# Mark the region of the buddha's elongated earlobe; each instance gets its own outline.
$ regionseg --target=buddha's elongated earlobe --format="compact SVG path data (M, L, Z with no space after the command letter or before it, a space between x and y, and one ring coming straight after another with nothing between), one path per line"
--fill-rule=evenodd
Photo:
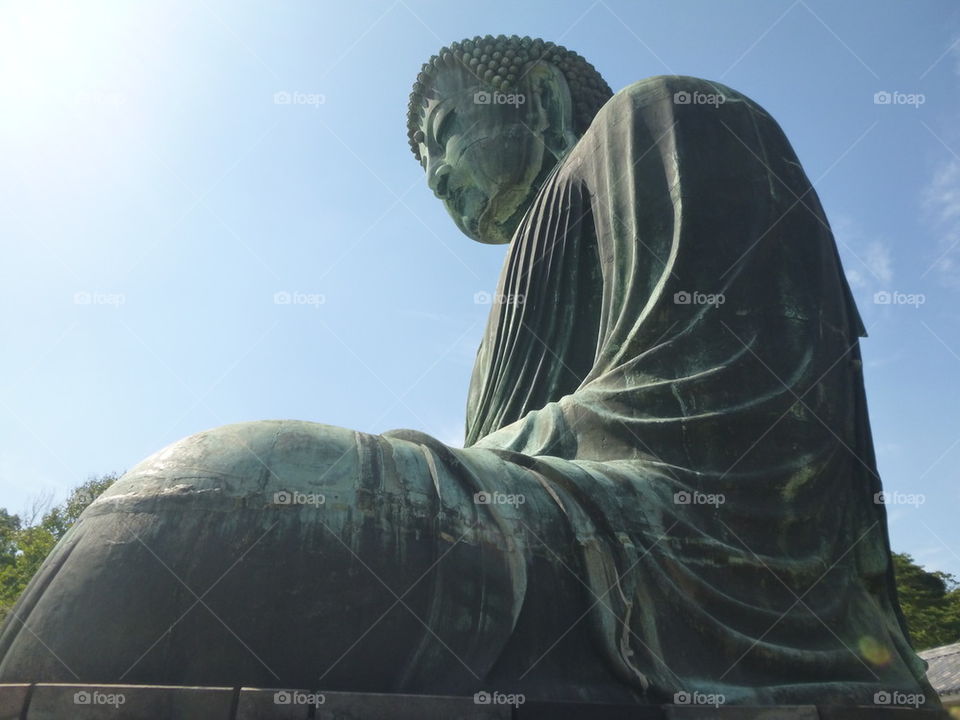
M536 119L536 129L548 150L556 159L560 159L576 144L577 136L574 130L573 103L568 83L562 73L550 63L539 62L531 68L529 75L529 85L532 97L526 99L533 104L533 115Z

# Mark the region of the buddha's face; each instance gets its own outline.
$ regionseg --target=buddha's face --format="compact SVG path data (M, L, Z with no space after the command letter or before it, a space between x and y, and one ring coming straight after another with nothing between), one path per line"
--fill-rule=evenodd
M442 201L456 224L467 236L480 242L493 244L508 243L535 195L546 164L551 168L555 160L546 149L541 133L542 119L538 118L533 99L519 91L509 95L480 95L476 79L456 68L440 74L436 81L437 98L429 101L421 127L423 138L420 148L429 186Z

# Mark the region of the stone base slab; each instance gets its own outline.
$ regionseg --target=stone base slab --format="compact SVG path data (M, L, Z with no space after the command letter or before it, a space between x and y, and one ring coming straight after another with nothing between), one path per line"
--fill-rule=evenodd
M910 718L914 720L950 720L945 711L877 706L861 707L815 706L649 706L540 702L532 701L516 706L466 697L304 691L246 688L130 685L35 684L0 684L0 720L404 720L894 720Z

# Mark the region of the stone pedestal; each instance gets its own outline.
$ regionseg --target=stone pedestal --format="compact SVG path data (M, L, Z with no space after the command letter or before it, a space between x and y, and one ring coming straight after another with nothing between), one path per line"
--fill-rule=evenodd
M309 720L899 720L950 720L945 711L885 707L777 706L636 706L574 703L528 702L515 706L484 698L377 694L219 687L55 684L39 683L35 684L0 684L0 720Z

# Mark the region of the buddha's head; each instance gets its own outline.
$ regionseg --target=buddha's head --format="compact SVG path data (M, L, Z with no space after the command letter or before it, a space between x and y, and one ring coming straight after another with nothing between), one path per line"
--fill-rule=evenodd
M408 111L408 136L412 151L426 172L428 185L443 202L460 231L478 242L496 244L509 242L519 222L552 169L575 144L612 92L606 82L589 63L572 51L540 39L499 36L476 37L444 48L423 66L411 93Z

